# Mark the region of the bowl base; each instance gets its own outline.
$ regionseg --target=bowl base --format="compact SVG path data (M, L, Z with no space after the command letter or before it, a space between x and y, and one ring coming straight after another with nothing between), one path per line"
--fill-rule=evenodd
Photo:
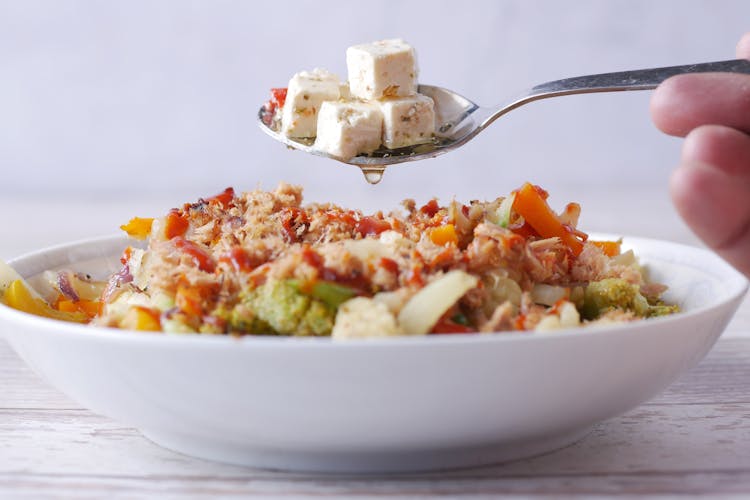
M592 428L586 427L550 437L472 447L415 450L409 449L387 451L359 449L345 450L307 450L261 449L251 444L229 443L221 440L162 431L140 430L145 437L159 446L185 455L217 462L263 469L316 473L341 474L372 474L421 472L479 467L517 460L545 454L571 445L588 435Z

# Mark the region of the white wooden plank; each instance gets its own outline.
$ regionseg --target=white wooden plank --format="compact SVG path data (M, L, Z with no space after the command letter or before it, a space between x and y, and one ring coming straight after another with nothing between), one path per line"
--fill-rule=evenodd
M31 370L27 366L16 354L5 340L0 337L0 408L55 409L76 409L82 407L44 381Z
M740 305L735 315L730 322L722 335L722 338L746 338L750 337L750 294L748 294Z
M653 404L724 403L737 402L750 403L750 341L742 338L728 338L719 340L712 350L700 364L685 374L675 382L662 394L645 405Z
M222 479L197 477L186 479L181 478L101 477L84 474L79 476L26 476L0 477L0 498L17 498L22 495L28 498L128 499L139 498L200 498L273 497L296 498L325 497L354 498L410 498L428 496L448 496L452 498L495 498L499 495L518 495L561 499L565 498L596 495L626 498L637 495L652 498L676 495L702 495L711 498L744 498L750 487L750 473L727 471L723 472L691 472L672 474L613 474L609 475L487 478L458 478L444 477L427 480L404 477L355 479L324 477L313 479L250 479L244 478Z

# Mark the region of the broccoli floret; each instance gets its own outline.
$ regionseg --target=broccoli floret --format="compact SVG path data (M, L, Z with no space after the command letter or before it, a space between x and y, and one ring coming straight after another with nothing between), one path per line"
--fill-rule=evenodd
M607 278L600 281L592 282L585 288L583 305L580 312L584 318L590 320L595 319L607 311L614 309L619 309L633 312L636 316L643 317L648 316L650 307L647 301L639 291L639 287L620 278Z
M310 302L310 306L300 322L297 333L303 335L330 335L333 327L335 316L335 311L329 306L318 300L312 299Z
M310 305L310 298L300 293L286 281L272 280L253 290L248 299L247 304L259 318L268 323L276 333L289 335L296 332L298 324Z
M240 303L232 309L228 316L229 332L235 332L255 334L265 334L274 333L270 325L258 317L256 313L245 303Z
M233 309L230 324L236 330L251 333L258 333L292 335L330 335L335 316L335 310L324 303L301 292L291 280L272 280L244 294L241 298L241 302Z
M658 303L650 306L648 314L649 317L665 316L679 312L679 306L675 305L669 305L662 303Z

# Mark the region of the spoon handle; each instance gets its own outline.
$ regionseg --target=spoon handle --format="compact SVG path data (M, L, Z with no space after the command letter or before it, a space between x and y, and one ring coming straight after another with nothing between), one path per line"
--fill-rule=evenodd
M529 94L534 96L561 95L596 92L622 91L629 90L646 90L655 88L662 82L668 78L676 75L690 73L723 72L750 74L750 60L739 59L733 60L647 69L626 71L574 77L543 83L532 88Z
M542 83L528 90L520 97L502 106L491 111L471 136L471 138L501 116L525 104L546 98L577 94L620 91L653 89L669 77L681 74L694 73L721 72L750 74L750 60L739 59L734 60L655 68L589 75L569 78Z

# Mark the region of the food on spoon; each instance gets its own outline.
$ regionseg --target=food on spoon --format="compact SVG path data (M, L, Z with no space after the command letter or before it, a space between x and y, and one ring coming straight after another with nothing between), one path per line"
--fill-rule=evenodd
M323 69L316 69L310 72L303 71L294 75L289 82L281 116L282 133L289 137L300 138L316 137L318 114L322 103L326 101L337 101L340 97L340 82L337 76Z
M351 101L347 102L341 101L322 102L318 118L318 134L315 143L316 148L338 157L347 158L353 157L360 153L369 153L379 148L381 144L383 125L383 113L378 106L367 102Z
M435 121L434 102L430 97L418 94L416 54L412 47L399 38L350 47L346 53L349 81L342 84L331 72L320 69L296 74L290 81L288 89L272 89L272 97L265 105L264 121L268 126L293 139L315 140L316 149L345 160L361 154L368 154L382 147L394 149L433 142L435 134Z
M349 85L352 96L366 100L377 100L385 98L414 96L417 92L418 71L415 50L407 43L400 39L388 39L349 47L346 51L346 60Z
M383 116L382 144L389 149L394 149L431 142L434 136L435 128L435 116L433 100L426 96L417 94L413 96L384 99L380 104Z
M636 320L676 312L678 307L662 303L663 285L648 282L632 251L621 252L620 241L592 241L577 228L580 206L571 202L558 214L548 204L545 190L528 183L507 196L487 202L439 204L434 198L421 206L411 199L404 202L405 211L369 214L328 204L303 205L301 188L281 183L273 192L257 190L238 195L230 188L219 194L172 210L157 219L136 218L122 228L138 239L148 230L146 247L127 246L121 257L122 268L102 283L69 271L48 272L42 276L50 289L41 300L17 274L0 266L4 302L10 306L40 316L133 330L190 333L325 336L344 339L451 333L548 330Z

